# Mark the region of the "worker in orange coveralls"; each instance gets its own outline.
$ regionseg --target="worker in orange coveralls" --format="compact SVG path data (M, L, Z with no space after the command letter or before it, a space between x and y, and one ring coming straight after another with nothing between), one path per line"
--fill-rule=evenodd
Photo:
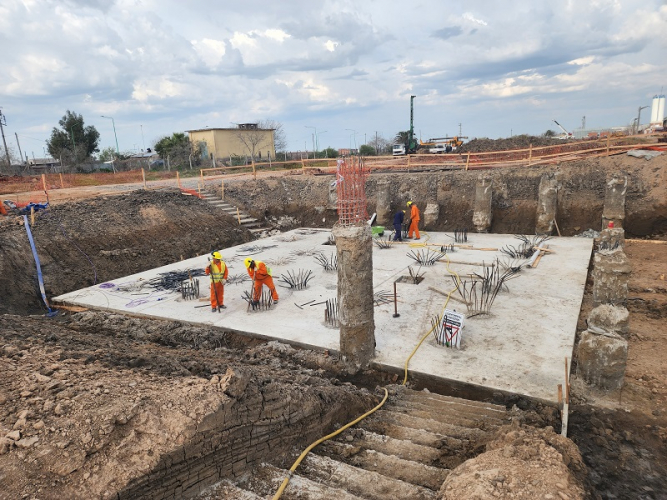
M263 262L254 260L250 258L246 258L244 261L248 274L253 280L254 284L252 301L254 305L260 304L259 302L263 285L267 286L271 292L273 301L274 303L278 303L279 297L277 293L273 282L271 269L266 266Z
M415 240L420 240L420 235L418 226L420 219L420 212L416 205L412 201L408 201L407 204L411 211L410 216L410 224L408 232L408 238L412 238L413 232L415 235Z
M228 268L222 258L220 252L214 251L211 255L213 259L205 271L206 275L210 275L210 297L212 312L215 312L227 308L224 304L224 286L228 277Z

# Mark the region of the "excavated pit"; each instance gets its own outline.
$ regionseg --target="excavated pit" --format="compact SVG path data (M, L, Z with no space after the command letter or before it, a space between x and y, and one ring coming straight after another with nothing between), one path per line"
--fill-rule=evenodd
M354 376L343 375L335 357L200 327L100 313L62 313L55 319L24 316L43 313L24 229L11 218L0 222L0 314L0 406L0 498L140 498L148 489L170 497L202 492L203 498L242 498L240 489L254 473L267 480L256 492L270 484L277 468L286 469L308 443L372 407L381 395L374 387L397 381L397 374L371 370ZM665 245L630 242L626 250L634 271L629 280L630 346L625 386L620 394L600 394L574 378L569 435L581 450L585 473L571 465L572 483L586 486L588 498L664 498L667 473L667 374L664 367L666 291L664 283ZM49 297L252 240L251 234L199 200L172 192L140 191L125 195L55 206L39 215L33 229ZM540 175L549 169L559 175L558 225L565 236L600 227L605 179L620 169L629 176L625 223L626 235L665 239L665 158L647 161L615 157L554 168L496 170L492 172L494 185L492 233L532 233ZM291 215L299 225L330 227L335 218L328 196L328 176L303 180L285 179L225 184L229 200L269 220ZM372 212L378 176L388 178L392 210L409 198L441 204L437 230L471 227L475 173L447 172L371 176L367 187ZM555 409L515 395L429 381L417 376L409 380L412 387L518 407L517 419L531 427L560 426ZM378 451L351 452L346 445L357 449L357 439L369 444L379 424L369 424L369 429L329 445L307 464L306 474L327 470L324 455L359 465ZM468 443L460 461L483 454L489 436ZM587 284L577 329L582 331L593 301L591 282ZM461 442L442 437L443 457L457 455ZM474 481L502 493L506 485L485 476ZM393 471L412 470L405 462L381 462ZM448 484L465 489L463 468ZM222 478L235 483L218 483L218 493L204 488ZM427 478L421 486L434 491L438 481ZM21 442L1 437L19 430ZM380 420L384 431L394 432L388 420ZM268 429L277 441L273 442L261 431ZM305 477L299 480L304 488L311 485ZM230 455L225 448L231 441L234 451ZM520 478L517 467L507 473ZM442 462L452 468L461 462Z

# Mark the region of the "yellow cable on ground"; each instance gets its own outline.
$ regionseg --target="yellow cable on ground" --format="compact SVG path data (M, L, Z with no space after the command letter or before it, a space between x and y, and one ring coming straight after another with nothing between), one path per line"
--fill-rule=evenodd
M385 394L383 400L375 407L361 416L345 425L336 431L319 439L306 448L297 459L289 470L289 475L284 480L274 496L272 500L278 500L281 496L288 484L293 473L311 450L323 442L335 436L369 416L382 407L388 398L388 392L386 388L383 388ZM402 385L406 385L408 372L408 365L410 360L424 341L432 332L434 327L430 327L432 328L423 336L418 344L407 359L405 365L405 373ZM457 282L461 279L456 272L452 271L449 267L449 257L445 254L447 261L447 271L456 276ZM448 293L446 302L443 308L443 313L446 308L452 293L458 288L455 287ZM424 246L424 244L418 244L416 245Z
M432 332L435 327L434 324L429 331L422 337L420 341L406 360L404 367L404 378L402 384L403 385L407 384L408 372L408 366L409 362L424 341ZM446 266L449 273L456 276L457 283L461 282L458 274L450 269L449 266L450 262L446 253L445 255L447 262ZM441 314L444 313L450 299L451 295L458 287L454 287L447 295L447 298L443 307Z
M383 388L385 394L383 400L375 407L366 413L342 427L336 431L328 435L321 438L313 443L307 448L301 454L289 470L289 475L283 482L273 498L273 500L278 500L287 486L292 475L301 462L312 449L323 442L339 434L348 428L362 420L376 411L384 405L388 397L388 392L386 388Z

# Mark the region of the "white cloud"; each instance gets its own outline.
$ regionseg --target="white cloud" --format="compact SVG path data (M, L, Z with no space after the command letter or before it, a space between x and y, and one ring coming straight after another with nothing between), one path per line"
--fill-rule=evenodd
M479 19L475 18L473 14L469 12L467 12L462 15L463 19L482 26L487 26L488 24L487 22L481 19Z
M328 51L333 52L335 51L337 46L338 46L338 43L330 40L327 40L324 45Z

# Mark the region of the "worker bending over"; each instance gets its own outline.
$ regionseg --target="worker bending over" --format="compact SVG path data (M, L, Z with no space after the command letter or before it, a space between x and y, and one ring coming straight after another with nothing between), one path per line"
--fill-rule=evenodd
M205 271L206 275L210 275L210 297L212 312L214 312L227 308L224 304L224 286L228 277L228 269L225 263L222 259L220 252L214 251L211 255L213 259Z
M393 240L396 241L402 241L402 228L404 220L405 210L398 210L394 216L393 223L394 228L395 232Z
M273 301L274 303L278 303L279 297L277 293L273 282L271 269L266 266L263 262L254 260L250 258L246 258L244 261L248 274L253 280L253 293L252 300L254 305L259 304L263 285L267 286L271 292Z
M416 205L412 201L408 201L407 204L411 211L410 216L410 224L408 232L408 238L412 238L413 232L415 235L415 240L420 240L420 235L418 226L420 219L420 214L419 210Z

